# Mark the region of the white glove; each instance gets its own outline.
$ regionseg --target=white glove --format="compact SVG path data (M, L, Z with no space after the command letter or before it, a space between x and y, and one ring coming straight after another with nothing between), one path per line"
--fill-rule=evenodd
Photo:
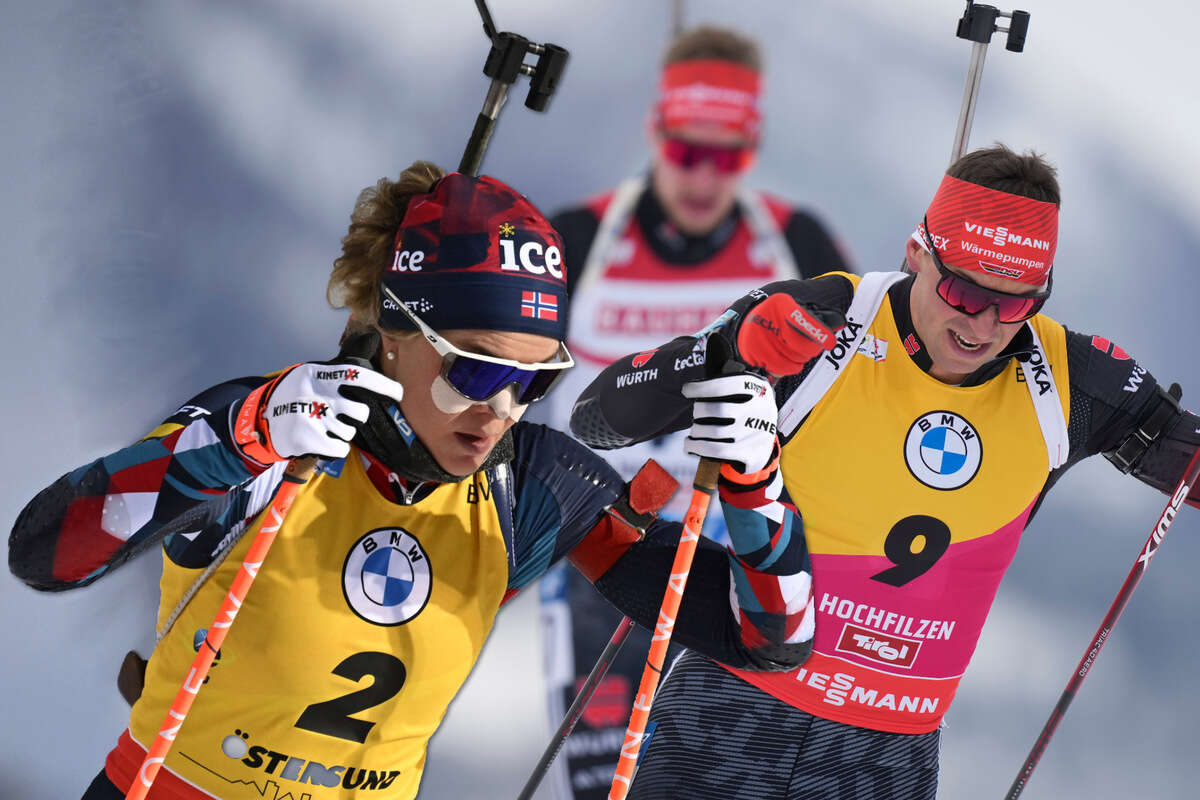
M234 422L234 439L246 457L262 465L301 455L311 454L329 458L345 458L357 428L351 423L364 423L370 414L367 404L344 397L339 391L342 386L360 387L400 402L403 395L402 385L373 370L350 364L303 363L292 367L270 382L258 388L244 400Z
M777 436L776 423L778 415L773 389L766 379L751 373L743 373L687 383L682 386L682 396L695 400L693 408L693 424L685 441L685 450L695 455L730 464L740 473L751 474L761 471L773 460Z

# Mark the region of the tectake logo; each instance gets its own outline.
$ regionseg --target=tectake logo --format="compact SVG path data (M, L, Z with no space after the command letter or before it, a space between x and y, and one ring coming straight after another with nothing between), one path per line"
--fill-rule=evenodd
M1009 244L1013 244L1045 251L1050 251L1050 241L1034 238L1011 230L1004 226L988 226L968 220L964 220L963 224L966 231L978 237L989 239L998 247L1003 247Z
M707 339L702 339L696 342L688 356L674 359L674 371L678 372L685 369L697 366L703 366L706 362Z

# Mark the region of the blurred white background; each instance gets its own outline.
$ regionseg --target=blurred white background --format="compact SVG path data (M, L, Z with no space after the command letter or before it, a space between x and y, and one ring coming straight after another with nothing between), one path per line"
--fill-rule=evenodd
M344 318L324 304L324 284L358 190L422 157L455 167L488 85L480 70L488 48L470 0L171 2L45 0L7 6L1 28L0 213L5 281L0 318L4 355L2 514L10 525L25 502L61 473L140 437L192 393L216 381L332 354ZM1028 0L1032 20L1025 54L1006 53L999 37L989 50L971 143L1038 149L1059 167L1064 190L1055 297L1046 311L1075 330L1106 334L1165 382L1179 380L1192 407L1200 390L1194 323L1200 279L1192 263L1200 240L1200 148L1192 33L1200 28L1200 6L1175 0L1139 7L1103 0L1088 4ZM766 54L766 139L752 182L818 211L844 241L860 269L893 269L949 158L971 45L953 36L961 0L692 3L686 21L729 24L760 38ZM1029 530L947 722L941 798L1003 796L1166 500L1097 459L1062 479ZM1 673L0 798L67 800L81 795L128 718L114 679L126 649L150 650L159 558L150 554L81 592L43 596L0 576L0 626L7 633ZM1194 798L1196 624L1200 513L1183 513L1031 780L1024 797ZM572 50L566 76L546 115L523 109L523 83L502 118L483 167L550 211L605 188L646 165L645 120L671 18L666 1L489 0L498 26ZM515 797L549 736L541 692L535 591L506 608L479 667L434 740L421 798Z

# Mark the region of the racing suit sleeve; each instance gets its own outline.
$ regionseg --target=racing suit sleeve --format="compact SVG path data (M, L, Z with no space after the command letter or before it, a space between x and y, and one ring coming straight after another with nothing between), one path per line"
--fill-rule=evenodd
M1200 442L1200 417L1179 407L1166 393L1152 375L1119 346L1105 337L1077 333L1067 330L1067 349L1071 412L1068 428L1070 447L1068 462L1051 474L1047 488L1069 467L1085 457L1102 453L1119 468L1164 493L1172 493ZM1188 504L1200 506L1200 491L1193 485L1188 497Z
M514 589L529 583L565 555L593 582L609 602L647 629L654 630L682 527L680 523L656 520L647 526L644 536L616 533L606 524L606 510L626 492L626 484L604 460L564 434L540 425L521 423L514 429L514 549L509 586ZM798 625L786 617L791 611L776 596L793 591L793 576L808 560L795 557L796 546L784 542L778 555L761 569L765 552L738 554L701 537L673 632L674 641L731 666L752 669L786 669L798 665L809 653L810 641L785 641Z
M250 491L230 491L254 481L261 471L242 460L230 438L229 416L244 397L266 378L245 378L220 384L190 400L139 442L66 473L32 499L19 514L9 538L9 566L14 575L38 590L57 591L87 585L152 545L178 532L193 534L247 508ZM262 473L263 484L278 479L278 469ZM183 551L194 543L194 537L177 542Z
M677 338L650 352L645 351L618 359L604 369L580 395L572 411L570 425L572 433L591 448L611 449L649 440L691 426L691 402L682 395L682 384L718 375L727 360L734 356L738 324L748 310L774 292L787 292L800 304L827 306L845 312L853 296L853 285L843 276L829 275L809 280L776 282L750 292L734 302L723 315L697 334ZM777 398L784 398L790 393L783 389L802 375L784 379L776 388Z

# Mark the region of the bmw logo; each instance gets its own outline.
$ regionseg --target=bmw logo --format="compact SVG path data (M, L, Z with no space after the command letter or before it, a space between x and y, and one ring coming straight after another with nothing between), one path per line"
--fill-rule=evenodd
M428 558L420 543L413 535L401 528L386 528L368 532L352 546L345 561L342 578L344 594L349 605L358 616L371 623L388 626L406 623L418 615L428 602L432 585L431 569Z
M949 490L960 488L973 479L981 463L982 447L979 435L972 425L960 415L947 411L933 411L920 416L911 426L906 436L904 454L908 469L919 482L934 489Z

